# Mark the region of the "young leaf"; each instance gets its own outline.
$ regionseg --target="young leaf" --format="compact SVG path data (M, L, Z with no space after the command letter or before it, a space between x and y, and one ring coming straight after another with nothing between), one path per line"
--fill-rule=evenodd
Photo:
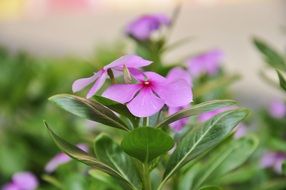
M266 62L271 66L277 69L286 70L286 64L284 58L275 50L260 39L256 38L253 39L254 44L259 51L264 55L265 59Z
M192 116L198 115L201 113L209 111L220 108L231 106L236 104L237 102L230 100L212 100L214 101L209 101L199 104L196 105L178 112L168 117L164 120L159 123L156 127L162 127L166 126L171 123L180 119Z
M118 172L109 166L97 160L84 151L73 145L64 140L53 132L49 127L47 123L45 121L44 123L50 135L56 144L61 150L72 158L77 160L96 169L100 170L120 180L124 183L126 188L128 189L135 190L136 188L131 184Z
M212 154L210 155L210 159L205 163L203 165L200 172L196 177L195 182L192 189L197 189L207 181L212 183L215 178L216 181L221 177L231 171L235 169L245 162L248 158L254 151L257 147L258 143L258 139L252 135L248 137L244 137L236 140L232 140L228 141Z
M276 71L279 79L280 86L285 92L286 90L286 80L281 71L277 70Z
M156 158L157 157L165 153L173 147L174 143L173 139L166 133L159 129L157 129L149 127L140 127L127 134L124 138L121 144L122 147L125 152L131 156L136 158L143 162L149 162Z
M59 106L65 110L75 115L101 123L109 126L125 130L129 130L126 124L118 117L108 108L97 102L87 99L82 98L77 96L65 94L61 94L53 96L52 97L48 99L54 102Z
M122 149L119 145L115 143L112 139L105 135L99 135L96 139L94 144L94 148L97 159L113 168L119 173L128 181L132 184L139 189L143 188L142 187L139 175L134 164L132 160Z
M244 109L237 109L235 110L227 111L217 115L207 122L202 126L193 130L183 138L181 142L178 144L176 149L169 159L164 176L159 189L162 188L163 184L179 169L187 163L202 154L219 144L224 138L228 136L236 125L248 115L248 110Z

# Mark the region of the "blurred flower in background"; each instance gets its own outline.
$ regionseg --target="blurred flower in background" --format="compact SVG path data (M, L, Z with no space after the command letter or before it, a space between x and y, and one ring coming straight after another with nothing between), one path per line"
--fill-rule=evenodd
M273 168L275 172L280 173L282 172L282 164L286 159L286 154L282 152L267 152L262 156L261 161L261 163L260 163L263 168Z
M3 190L35 190L38 186L38 181L36 177L30 172L24 171L26 172L19 172L14 174L12 178L12 181L5 185L4 186L2 189Z
M270 104L269 109L268 111L271 116L275 118L282 118L286 116L286 106L285 102L277 100L275 101L274 101Z

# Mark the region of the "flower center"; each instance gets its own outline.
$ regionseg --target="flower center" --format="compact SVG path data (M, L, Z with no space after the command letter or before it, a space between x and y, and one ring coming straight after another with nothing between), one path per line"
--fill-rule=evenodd
M150 87L151 83L150 81L143 81L142 83L144 87Z

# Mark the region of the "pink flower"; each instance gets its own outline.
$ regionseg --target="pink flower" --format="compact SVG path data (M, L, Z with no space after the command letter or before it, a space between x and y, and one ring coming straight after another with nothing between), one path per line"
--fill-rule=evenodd
M38 186L38 181L34 174L33 174L30 172L17 172L19 173L15 173L12 178L12 181L4 186L2 189L5 190L35 190Z
M223 56L223 52L219 50L213 50L208 52L207 52L194 57L188 60L187 61L187 62L190 74L191 72L192 77L198 77L198 76L203 74L214 75L218 72L220 67L220 63L222 60Z
M282 118L286 116L286 106L284 102L282 101L275 101L273 102L272 102L270 106L268 111L271 116L275 118L279 118L278 119Z
M71 158L67 155L64 153L59 153L55 155L47 164L45 168L45 170L47 173L51 173L55 171L59 166L67 163L71 161ZM78 144L77 147L86 152L88 151L88 147L86 145L82 144Z
M260 163L261 167L264 168L273 168L275 172L280 173L282 172L282 165L283 163L286 159L286 154L281 152L266 152L262 157Z
M74 93L80 91L92 83L95 83L89 91L86 97L91 98L103 85L108 75L107 70L110 69L114 71L114 72L118 72L118 71L122 72L125 65L126 66L128 70L129 68L131 74L138 74L138 69L147 65L151 64L151 61L146 60L136 55L125 55L114 61L108 65L107 65L97 72L92 76L88 78L84 78L74 81L73 86L72 84L72 89Z
M247 126L241 123L239 125L238 123L237 129L234 135L234 138L238 139L246 135L247 133Z
M132 37L138 40L140 40L142 41L150 39L152 34L163 26L167 26L171 24L171 20L167 17L165 15L159 14L154 14L152 15L144 15L138 18L129 24L126 29L126 33Z
M179 120L178 120L170 124L171 128L176 132L177 132L181 131L183 127L187 124L189 119L188 118L184 118ZM168 111L168 115L171 115L176 113L182 110L183 109L187 108L189 107L189 103L188 105L179 107L169 107Z
M176 67L169 71L169 72L166 78L171 82L172 81L178 80L180 79L185 80L188 84L191 91L192 84L191 77L189 73L183 69L179 67ZM170 124L171 128L175 131L177 132L181 130L188 122L188 118L184 118ZM169 105L168 114L169 115L171 115L177 112L190 106L191 105L187 104L182 106L176 107L170 107Z
M192 92L190 87L186 81L181 79L173 81L169 81L165 78L158 74L153 72L144 72L145 77L140 76L136 78L139 82L136 84L116 84L109 87L102 95L106 97L118 102L123 103L127 103L127 107L133 115L140 117L147 117L152 115L161 110L165 104L170 107L177 107L186 105L192 101Z

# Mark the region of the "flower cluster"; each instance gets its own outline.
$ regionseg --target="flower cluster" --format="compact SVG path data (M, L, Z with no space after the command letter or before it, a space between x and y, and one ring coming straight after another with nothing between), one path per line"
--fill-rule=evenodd
M220 64L224 56L223 52L221 50L215 49L208 52L203 53L188 60L187 61L187 62L190 74L191 72L192 77L197 77L203 74L212 75L213 75L217 74L220 68Z
M158 30L164 26L169 26L171 23L171 19L166 16L162 14L154 14L150 15L144 15L138 18L133 21L126 27L126 34L137 40L142 41L149 40L154 32L158 31Z
M112 76L116 77L120 76L125 71L130 74L130 75L135 82L129 81L131 82L125 83L113 84L104 91L103 96L113 100L127 105L128 108L132 114L138 117L146 117L151 116L158 112L166 105L172 110L175 109L186 106L192 101L192 95L190 75L184 70L180 68L171 71L167 77L164 77L154 72L144 72L139 69L152 63L136 55L126 55L116 60L96 73L92 77L76 80L73 84L73 91L76 92L82 89L94 81L95 83L87 95L87 98L91 98L103 84L108 75L107 73L109 68L113 72Z

